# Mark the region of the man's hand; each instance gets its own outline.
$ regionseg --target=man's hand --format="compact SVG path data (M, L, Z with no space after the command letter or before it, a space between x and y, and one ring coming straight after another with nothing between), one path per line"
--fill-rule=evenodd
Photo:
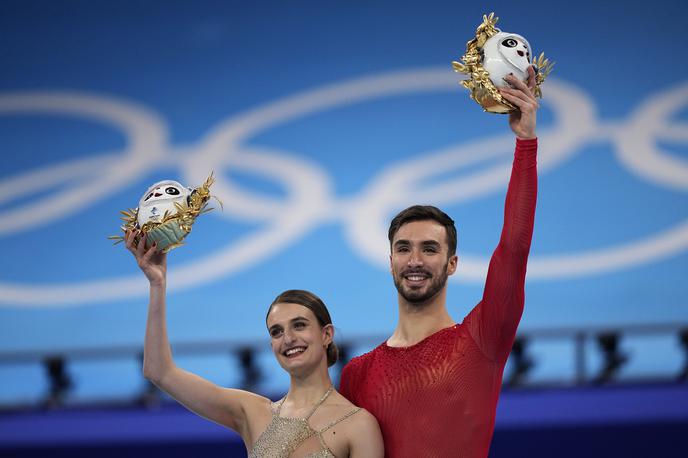
M135 237L139 231L127 231L125 235L125 243L128 250L132 252L137 261L139 267L146 276L151 284L160 284L164 282L166 278L166 262L167 254L157 251L157 244L154 243L148 250L145 249L146 243L146 234L142 235L137 247L134 245L135 241Z
M508 101L519 109L509 114L509 124L512 130L517 137L523 139L529 139L536 138L535 127L536 129L536 116L539 104L534 94L534 90L536 82L534 69L531 65L528 69L529 76L527 85L511 74L503 78L513 87L499 88L501 95Z

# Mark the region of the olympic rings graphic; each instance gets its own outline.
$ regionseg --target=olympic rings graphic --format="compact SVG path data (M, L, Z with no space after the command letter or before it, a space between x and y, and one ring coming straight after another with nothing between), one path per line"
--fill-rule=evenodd
M147 173L160 162L178 167L187 183L203 182L209 169L217 171L214 191L225 204L219 218L236 218L261 223L255 232L234 240L204 258L196 260L169 272L172 289L190 288L228 276L262 262L301 239L324 222L341 222L349 245L363 259L384 269L388 268L387 223L390 212L419 201L431 201L440 205L454 204L501 190L508 180L513 143L512 135L501 135L422 154L384 167L357 196L342 198L335 197L329 174L320 165L288 151L247 146L247 141L256 134L296 118L347 105L401 94L457 90L454 76L445 69L429 68L387 73L331 84L282 99L220 122L199 145L181 150L169 145L166 124L156 113L136 104L94 94L55 92L8 93L0 96L0 115L19 113L57 113L93 119L119 128L128 139L127 148L27 172L0 181L0 202L60 185L69 185L62 191L34 202L0 212L0 236L51 223L62 215L80 212L106 194ZM656 148L656 136L676 141L688 141L688 126L671 118L688 105L688 82L648 99L623 123L602 123L597 117L592 99L580 89L561 80L549 79L545 104L553 110L555 125L540 132L539 168L542 175L566 162L588 142L603 139L612 143L618 162L634 174L650 183L681 191L688 189L688 164ZM688 219L655 234L624 244L580 253L530 257L528 273L529 281L599 274L655 261L688 249ZM44 307L102 302L144 295L148 289L144 279L138 275L60 284L20 283L0 283L0 305ZM250 171L282 184L288 197L272 198L248 192L221 172L230 166L235 170ZM483 282L489 259L463 255L459 270L451 281ZM460 170L489 161L492 166L440 181L427 178Z

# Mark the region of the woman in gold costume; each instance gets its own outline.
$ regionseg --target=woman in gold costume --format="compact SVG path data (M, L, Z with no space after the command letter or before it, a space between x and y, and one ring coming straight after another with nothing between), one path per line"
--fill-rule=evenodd
M145 250L145 236L129 230L125 235L126 246L133 254L150 284L150 297L144 351L144 375L157 386L192 411L203 417L236 431L243 439L250 457L271 458L380 457L384 455L381 433L377 421L370 413L353 405L333 388L327 369L337 360L337 350L333 341L334 329L327 309L318 297L306 291L292 290L280 294L270 306L266 319L272 350L279 363L290 375L290 387L286 397L275 403L265 397L244 390L224 388L176 366L172 356L166 329L166 254L156 251L156 245ZM135 243L136 235L141 235L141 242Z

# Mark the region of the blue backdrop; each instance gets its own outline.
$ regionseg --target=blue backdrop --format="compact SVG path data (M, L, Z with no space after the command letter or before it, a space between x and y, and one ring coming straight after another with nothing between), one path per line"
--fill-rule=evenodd
M391 216L406 205L419 202L440 205L458 222L460 266L448 293L451 314L459 321L480 298L487 261L498 240L513 143L506 117L483 113L459 84L450 62L460 57L484 14L495 10L502 30L523 34L534 48L557 63L545 86L539 118L540 190L522 330L686 321L688 288L688 85L682 1L664 1L642 4L584 2L491 2L482 4L441 1L406 4L402 2L4 2L0 22L0 253L0 350L58 349L142 343L148 287L128 252L105 238L118 232L120 210L133 207L150 183L167 178L198 186L212 170L219 181L213 188L225 207L199 219L185 247L170 253L169 328L173 342L239 339L268 341L263 322L268 303L283 289L304 288L318 293L330 307L340 336L350 338L391 333L396 321L396 295L388 270L387 224ZM1 401L25 398L36 392L37 368L3 368ZM123 370L102 368L102 381L80 389L100 394L117 389ZM663 340L634 350L648 364L680 365L679 359L657 362L656 353L677 344ZM572 369L555 363L553 372Z

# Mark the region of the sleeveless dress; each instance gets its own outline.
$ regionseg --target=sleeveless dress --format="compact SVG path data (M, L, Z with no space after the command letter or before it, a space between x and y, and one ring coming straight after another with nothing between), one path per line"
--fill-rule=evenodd
M248 457L253 458L336 458L323 439L323 433L342 421L358 412L361 408L356 408L330 423L320 430L316 430L311 427L308 420L333 391L333 387L330 388L316 404L307 416L302 418L286 418L280 417L280 412L286 396L272 407L272 421L258 439L250 451Z

